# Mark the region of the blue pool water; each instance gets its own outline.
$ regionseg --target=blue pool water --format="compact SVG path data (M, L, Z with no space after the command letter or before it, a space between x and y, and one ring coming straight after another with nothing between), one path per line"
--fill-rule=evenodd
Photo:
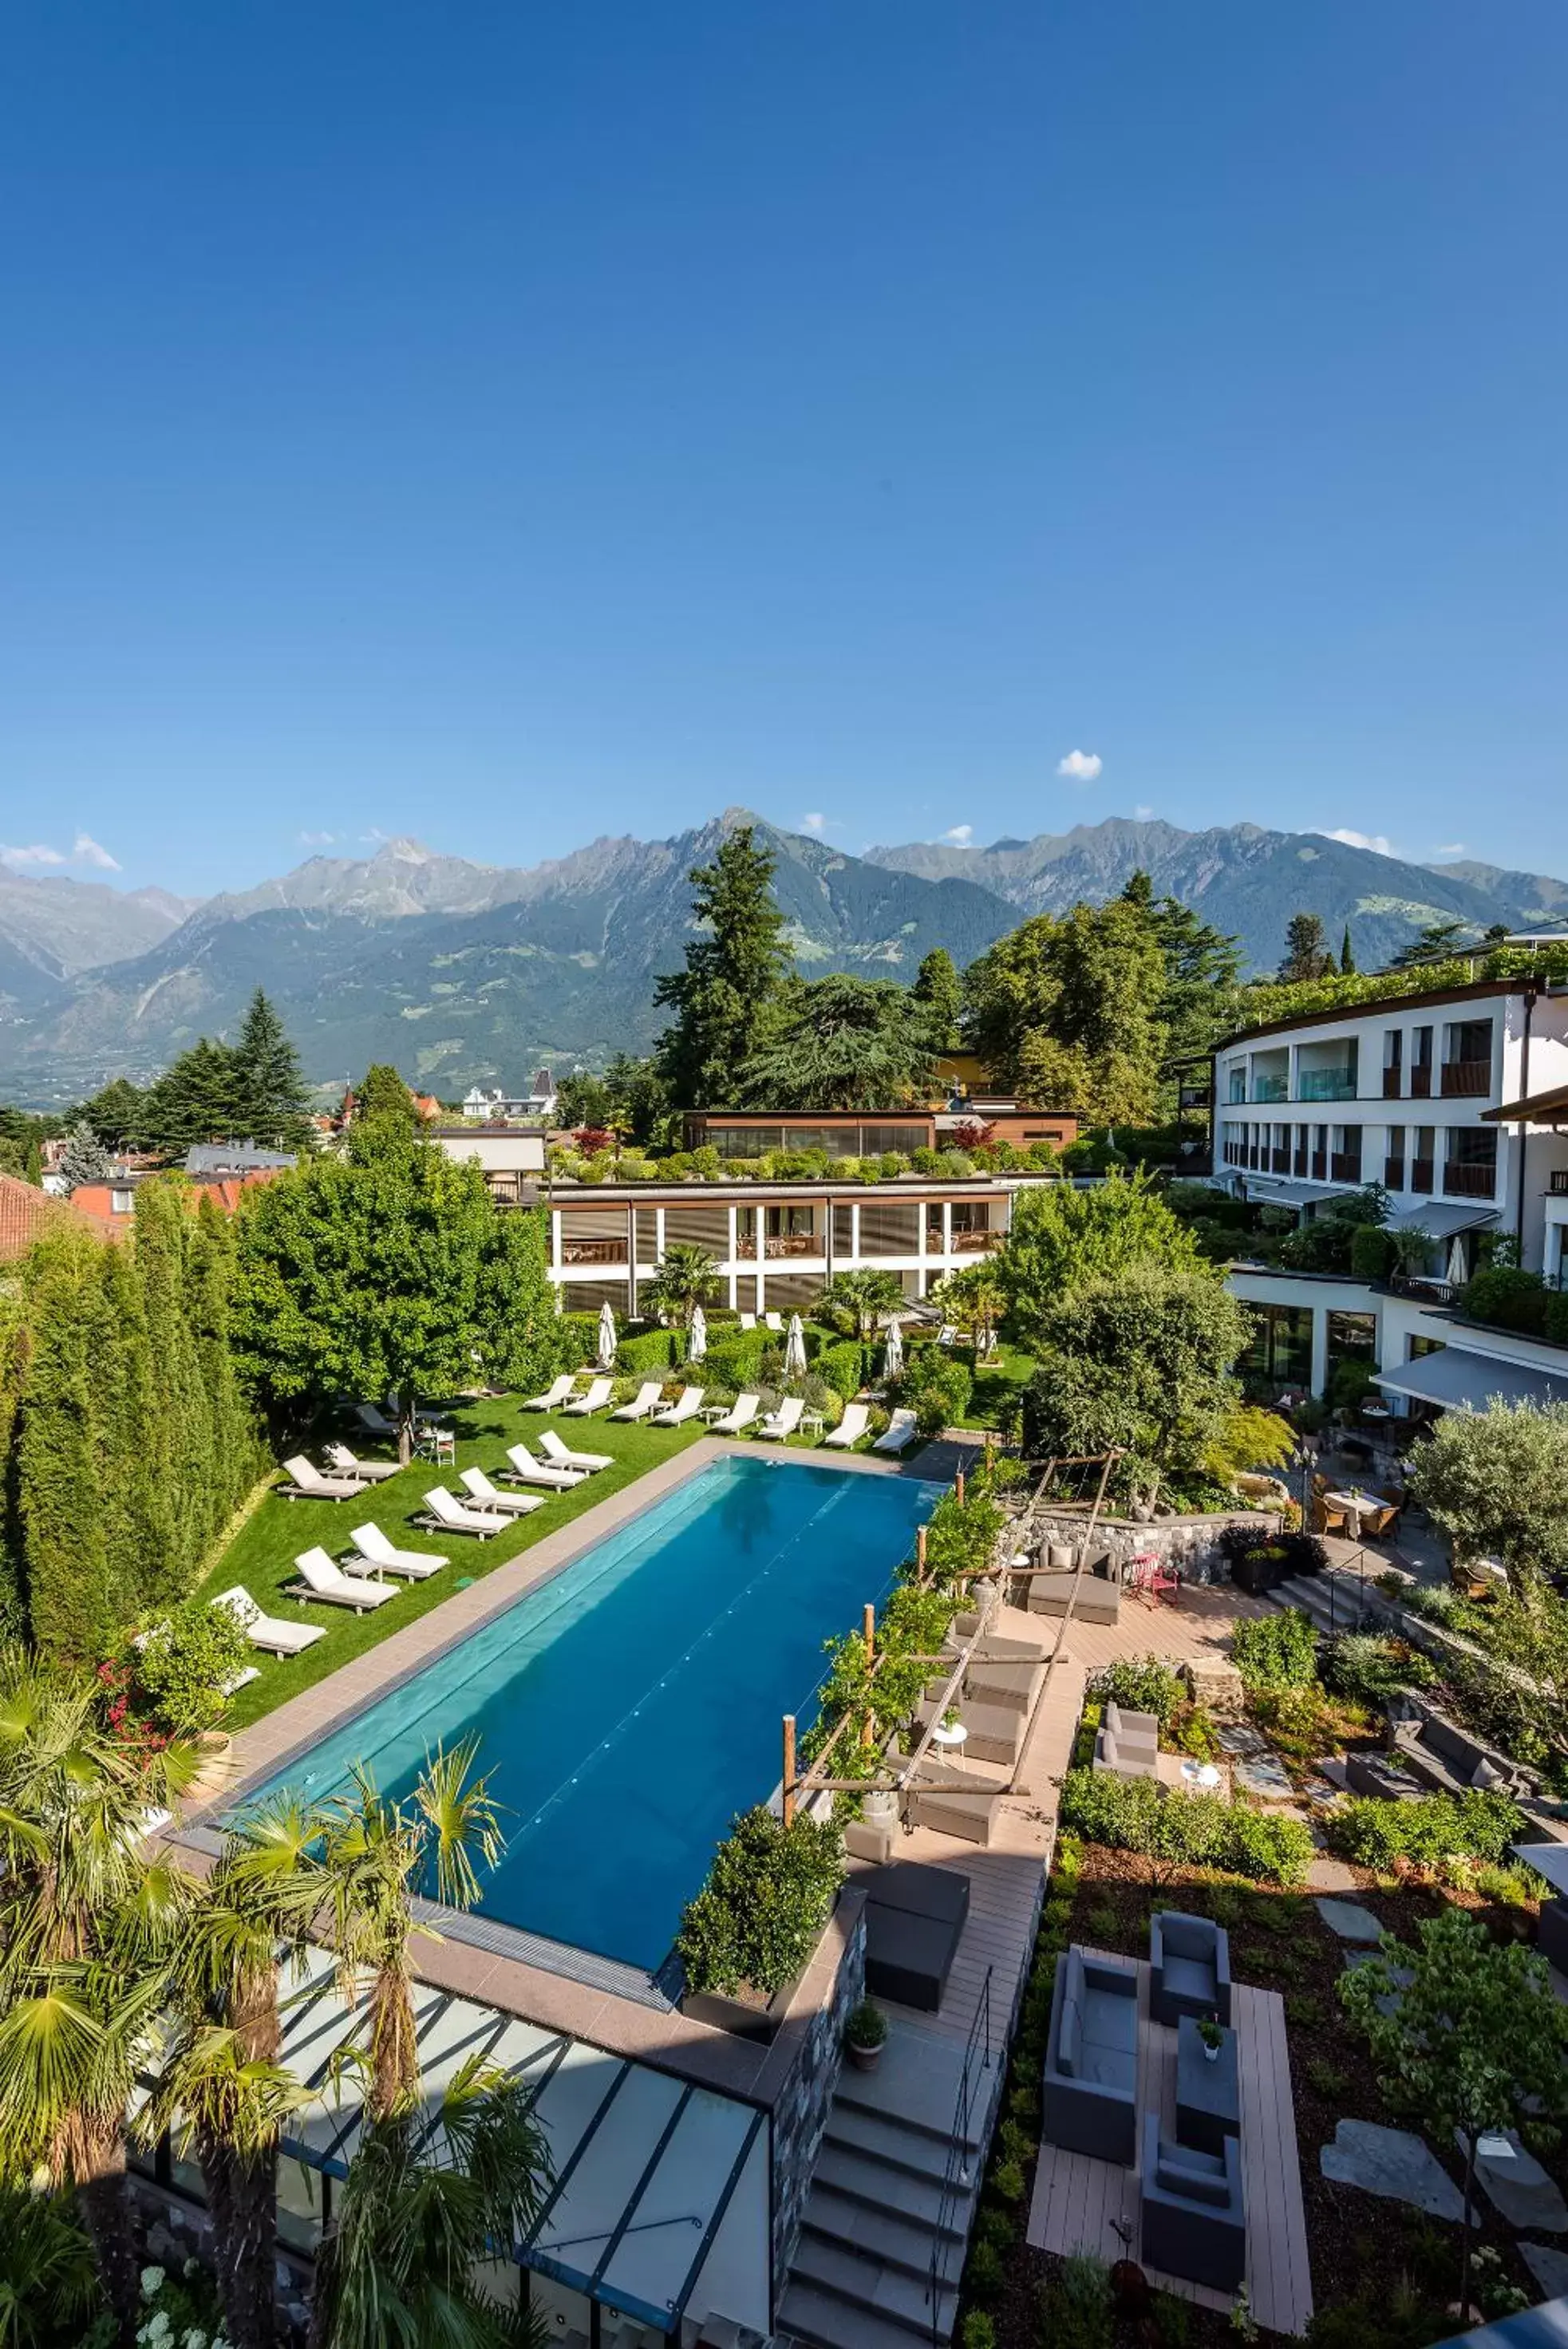
M505 1857L484 1880L483 1914L617 1960L656 1970L732 1815L769 1795L780 1777L780 1715L795 1711L803 1732L813 1718L826 1637L857 1627L863 1604L884 1594L940 1488L919 1481L741 1456L714 1463L295 1762L274 1783L318 1796L342 1788L351 1764L361 1761L383 1793L406 1793L429 1751L478 1733L481 1768L504 1808Z

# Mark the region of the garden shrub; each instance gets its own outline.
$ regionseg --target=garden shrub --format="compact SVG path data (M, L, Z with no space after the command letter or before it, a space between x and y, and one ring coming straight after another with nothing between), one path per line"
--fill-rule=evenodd
M1329 1842L1337 1854L1357 1864L1386 1873L1400 1858L1430 1867L1451 1856L1465 1856L1498 1864L1526 1830L1527 1820L1511 1796L1495 1790L1469 1790L1458 1796L1437 1794L1404 1803L1351 1796L1329 1815L1325 1823Z
M560 1314L556 1325L556 1357L562 1371L586 1368L597 1361L598 1340L598 1319L597 1315L576 1310Z
M616 1368L621 1375L639 1380L663 1374L684 1361L685 1345L676 1332L665 1328L622 1338L617 1347Z
M976 2310L969 2313L963 2320L961 2336L961 2349L995 2349L996 2334L992 2318L982 2311Z
M1462 1291L1459 1308L1468 1319L1533 1335L1545 1334L1548 1300L1552 1294L1538 1275L1513 1266L1491 1265L1479 1269Z
M1323 1647L1321 1667L1324 1683L1336 1694L1355 1702L1375 1706L1386 1704L1401 1687L1430 1687L1438 1675L1429 1660L1402 1641L1368 1633L1344 1632L1332 1635Z
M771 1995L799 1972L809 1959L831 1914L842 1874L842 1844L838 1826L799 1814L787 1830L763 1805L737 1816L717 1850L704 1886L684 1910L676 1944L691 1990L732 1994L743 1985Z
M1140 1658L1122 1657L1093 1675L1089 1684L1092 1694L1102 1702L1115 1702L1120 1708L1156 1715L1163 1731L1168 1727L1175 1713L1187 1700L1184 1683L1171 1666L1152 1653Z
M1306 1824L1295 1818L1251 1811L1215 1795L1164 1789L1150 1779L1123 1779L1112 1773L1073 1767L1064 1778L1060 1811L1062 1821L1086 1839L1171 1864L1214 1867L1257 1880L1292 1886L1303 1880L1314 1853Z
M914 1411L919 1435L928 1438L940 1434L945 1427L961 1421L969 1406L972 1386L971 1371L944 1350L929 1344L912 1350L897 1390L897 1401Z
M1349 1257L1349 1268L1352 1277L1357 1280L1374 1283L1386 1279L1396 1269L1398 1257L1398 1245L1393 1233L1378 1226L1356 1226L1352 1231Z
M248 1633L229 1609L192 1599L148 1633L142 1645L131 1651L129 1659L138 1691L157 1727L171 1735L195 1735L216 1726L227 1706L223 1686L244 1670L250 1659Z
M857 1341L841 1340L823 1346L812 1364L815 1372L843 1400L847 1401L857 1393L863 1382L864 1370L863 1350Z
M1247 1689L1309 1685L1316 1677L1316 1632L1312 1619L1303 1610L1292 1609L1237 1624L1231 1637L1231 1656Z
M957 1578L986 1572L1005 1519L1000 1506L985 1495L971 1495L961 1506L955 1494L947 1494L938 1502L927 1525L927 1563L929 1575L940 1585L951 1585Z
M1326 1398L1331 1409L1338 1411L1355 1411L1370 1395L1376 1393L1376 1365L1365 1358L1353 1356L1343 1359L1336 1364L1330 1380Z
M1325 1570L1330 1561L1326 1547L1317 1536L1300 1532L1285 1532L1262 1537L1254 1526L1231 1525L1220 1530L1217 1545L1231 1569L1238 1561L1265 1549L1279 1557L1283 1578L1311 1577Z

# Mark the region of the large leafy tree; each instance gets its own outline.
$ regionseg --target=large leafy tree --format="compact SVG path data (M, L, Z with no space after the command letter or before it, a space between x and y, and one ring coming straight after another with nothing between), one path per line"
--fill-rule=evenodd
M410 1457L416 1401L470 1386L483 1371L511 1385L548 1371L555 1359L555 1318L545 1271L539 1212L497 1209L477 1164L453 1163L438 1148L380 1119L352 1128L345 1157L315 1159L245 1197L240 1221L240 1274L233 1311L234 1342L252 1381L278 1418L389 1392L397 1400L401 1459Z
M1495 1557L1503 1563L1514 1591L1526 1594L1539 1577L1568 1571L1568 1403L1541 1405L1494 1399L1480 1413L1451 1412L1441 1416L1413 1462L1411 1482L1417 1497L1464 1557Z
M1033 1340L1059 1300L1087 1281L1114 1278L1150 1261L1175 1269L1196 1269L1205 1262L1198 1244L1144 1174L1137 1173L1129 1178L1113 1175L1103 1184L1083 1191L1066 1184L1035 1187L1017 1196L1012 1229L995 1262L1023 1342Z
M396 1068L387 1063L370 1064L354 1094L354 1114L356 1119L368 1122L381 1117L388 1117L410 1134L416 1131L419 1122L410 1089Z
M769 1016L762 1040L739 1071L736 1092L742 1105L792 1110L873 1110L904 1105L929 1092L934 1056L929 1027L914 1015L909 993L895 983L834 974L812 983L792 982Z
M1148 907L1124 897L1096 908L1079 904L1064 917L1040 914L1001 939L966 970L964 980L966 1039L997 1079L1038 1102L1075 1112L1092 1123L1147 1123L1154 1113L1167 1042L1160 1015L1167 984L1165 958Z
M660 1142L669 1123L672 1103L655 1061L651 1057L639 1059L622 1053L612 1059L605 1071L604 1083L608 1112L607 1119L577 1118L576 1124L608 1123L627 1139L643 1146Z
M738 1071L757 1040L762 1016L777 996L788 965L783 922L771 888L777 859L757 841L754 827L743 824L720 843L712 864L692 868L693 912L701 934L686 947L684 968L658 979L654 1001L674 1014L657 1044L658 1070L676 1107L697 1108L731 1105Z
M232 1052L234 1109L244 1137L273 1148L298 1150L312 1139L309 1098L297 1052L271 1001L258 986L252 999Z

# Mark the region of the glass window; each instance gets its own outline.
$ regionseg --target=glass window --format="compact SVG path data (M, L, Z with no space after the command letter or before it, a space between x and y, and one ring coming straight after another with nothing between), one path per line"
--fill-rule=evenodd
M1311 1380L1313 1319L1311 1308L1276 1305L1249 1307L1253 1324L1253 1336L1242 1359L1243 1369L1278 1387L1305 1387Z

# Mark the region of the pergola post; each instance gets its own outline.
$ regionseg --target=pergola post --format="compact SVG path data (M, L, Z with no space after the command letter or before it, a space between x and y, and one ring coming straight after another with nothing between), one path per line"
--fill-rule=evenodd
M794 1824L795 1810L796 1754L795 1750L795 1715L784 1714L782 1723L783 1743L783 1795L782 1806L783 1824L787 1828Z

